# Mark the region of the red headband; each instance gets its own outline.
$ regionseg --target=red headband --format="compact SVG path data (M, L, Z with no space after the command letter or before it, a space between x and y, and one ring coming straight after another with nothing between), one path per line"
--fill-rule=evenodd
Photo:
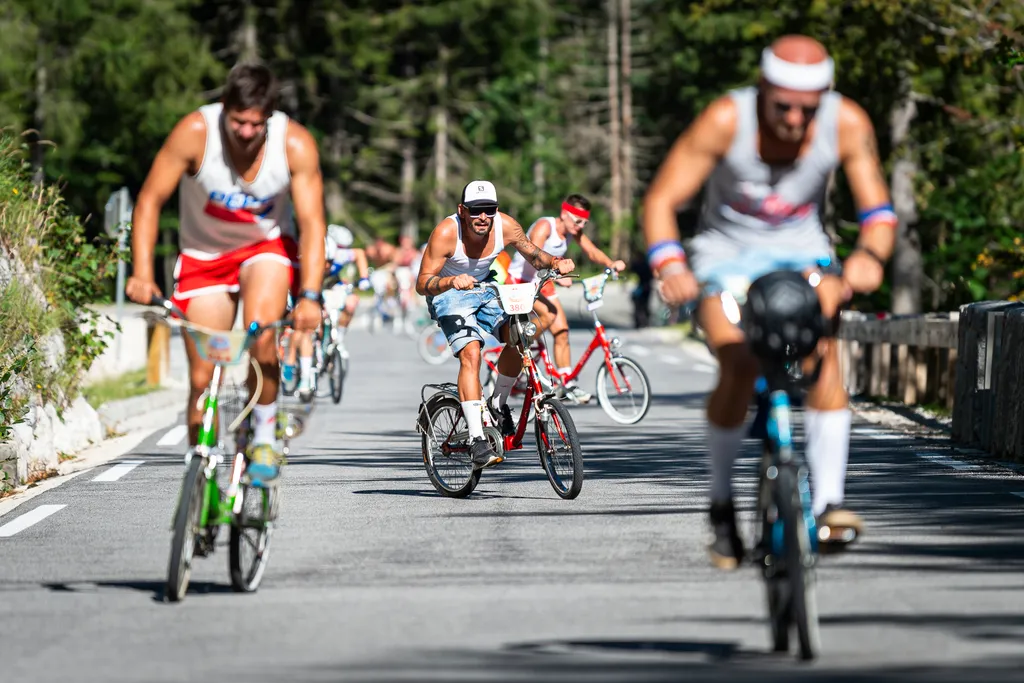
M590 213L589 211L572 205L566 202L562 202L562 209L577 217L585 219L589 219Z

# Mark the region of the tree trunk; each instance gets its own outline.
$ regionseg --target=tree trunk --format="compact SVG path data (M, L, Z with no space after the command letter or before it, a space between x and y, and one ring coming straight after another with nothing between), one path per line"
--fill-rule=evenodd
M401 235L411 237L414 244L418 244L417 224L414 204L415 200L414 191L416 174L415 153L416 149L415 140L406 137L401 144L402 165L401 170Z
M259 59L257 24L257 10L248 2L246 2L243 11L243 24L240 35L240 48L239 61L244 62L254 61Z
M34 168L33 181L38 185L42 185L45 177L44 168L44 147L41 143L43 136L43 130L45 126L45 101L47 89L47 69L45 63L45 45L41 37L37 49L35 88L35 103L33 121L36 142L33 148L33 164Z
M628 217L634 216L635 168L632 139L633 123L631 77L631 0L620 0L621 41L622 129L622 198L621 207ZM624 229L628 226L622 226L618 243L613 244L613 258L629 259L631 235Z
M442 45L439 49L439 69L437 79L437 99L438 103L435 113L435 179L434 198L435 208L434 213L436 222L440 222L444 217L449 206L448 191L448 146L449 142L448 129L447 94L448 82L448 65L449 49Z
M611 232L610 244L615 245L619 243L622 218L621 128L619 98L619 54L617 20L618 0L607 0L608 85L610 160L611 188L610 196Z
M917 113L916 104L912 97L907 75L903 74L903 99L891 113L891 137L892 147L898 157L893 168L891 183L891 193L894 207L899 223L891 270L892 284L891 309L894 314L918 314L922 309L923 262L919 233L912 227L918 219L913 180L917 169L910 134L910 126Z
M533 140L534 146L533 180L534 190L533 218L540 216L544 211L544 205L546 197L545 166L541 150L543 146L548 103L546 88L548 76L549 42L546 29L547 25L545 20L545 26L541 33L539 48L538 83L536 92L537 100L543 112L533 124L534 128Z

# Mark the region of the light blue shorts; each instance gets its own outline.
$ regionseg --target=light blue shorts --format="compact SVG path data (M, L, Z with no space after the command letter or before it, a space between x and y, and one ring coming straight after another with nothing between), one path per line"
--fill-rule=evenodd
M837 264L834 254L822 250L778 249L751 248L737 250L690 253L688 260L695 276L702 289L702 297L728 291L734 294L745 294L745 287L761 276L774 271L785 270L799 271L816 267L828 271ZM735 291L742 284L743 292Z
M439 324L453 353L457 355L469 342L478 341L483 345L485 341L485 335L498 338L498 331L508 318L501 306L495 291L483 289L469 290L457 290L453 289L433 297L427 297L427 307L431 318Z

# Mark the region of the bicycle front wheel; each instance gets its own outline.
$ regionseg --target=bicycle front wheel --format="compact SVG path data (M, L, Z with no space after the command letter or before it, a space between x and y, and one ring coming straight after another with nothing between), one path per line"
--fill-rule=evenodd
M279 494L276 488L241 486L239 493L243 498L241 510L231 525L229 552L229 566L232 586L236 592L254 592L261 582L269 556L269 546L272 530L272 523L276 508L274 498Z
M427 363L433 365L440 365L446 362L452 355L446 338L442 330L436 324L424 328L419 334L416 342L418 354Z
M536 444L542 465L550 483L558 496L564 499L575 499L581 491L584 477L582 452L577 431L568 409L559 401L553 397L549 397L540 403L535 420L535 432Z
M600 404L608 416L617 423L629 425L637 423L644 418L649 409L651 396L649 380L640 365L634 360L625 356L615 356L610 359L611 371L607 363L599 368L596 381L596 394Z
M813 660L820 650L819 624L815 591L814 554L811 547L811 541L800 501L797 472L794 467L782 466L779 471L778 501L780 516L783 522L785 545L785 564L789 587L790 613L798 635L800 659Z
M194 454L190 460L183 481L175 516L166 590L168 601L177 602L184 598L190 578L191 566L197 541L197 534L201 531L203 513L206 506L206 478L203 457Z

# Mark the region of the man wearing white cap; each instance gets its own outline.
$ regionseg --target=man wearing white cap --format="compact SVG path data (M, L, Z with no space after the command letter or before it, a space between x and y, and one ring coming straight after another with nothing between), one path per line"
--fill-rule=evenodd
M502 459L484 439L482 389L480 381L481 351L485 332L506 341L506 316L493 291L473 288L476 283L493 278L491 264L508 245L512 245L536 269L554 268L563 275L574 270L573 260L553 256L532 243L516 220L500 211L495 188L488 180L474 180L465 186L457 212L444 219L432 231L423 253L416 284L417 293L426 297L430 317L438 322L460 364L458 383L459 395L471 442L470 448L474 470L500 463ZM509 435L514 429L506 402L512 387L522 368L522 359L514 348L506 346L500 355L492 405L499 411L503 432Z
M859 105L833 91L834 65L824 46L807 36L782 36L763 52L759 85L735 90L711 103L675 143L647 193L643 212L650 265L662 282L662 294L670 304L680 304L699 297L698 283L721 286L726 275L739 273L751 281L762 274L782 268L805 271L834 262L834 251L819 219L831 172L842 164L852 191L862 227L855 249L843 265L842 279L827 274L817 286L824 314L830 317L854 292L869 293L880 287L894 244L897 219L891 205L870 119ZM739 328L728 319L714 287L706 289L696 313L720 365L720 377L707 405L711 482L710 519L715 538L709 548L714 565L727 569L736 567L746 554L736 528L730 473L745 434L744 423L759 370ZM851 419L834 341L827 339L820 378L809 393L804 421L806 452L812 476L813 506L823 543L839 544L859 535L862 525L856 514L842 508ZM686 254L680 244L675 209L696 195L706 181L706 196L697 233Z

